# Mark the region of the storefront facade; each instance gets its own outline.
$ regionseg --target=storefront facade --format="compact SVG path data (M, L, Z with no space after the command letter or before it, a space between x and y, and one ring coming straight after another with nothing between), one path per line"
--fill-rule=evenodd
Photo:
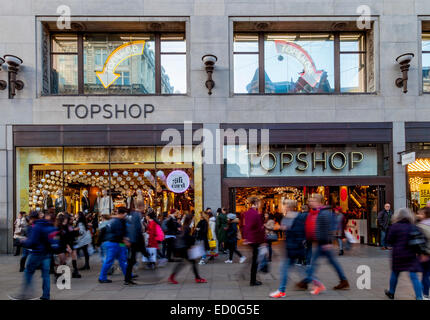
M273 209L280 197L294 195L304 204L310 191L318 191L332 197L364 222L359 235L362 242L373 244L378 241L374 223L374 214L386 200L396 208L410 204L409 177L406 167L399 164L399 153L408 150L410 144L421 150L429 138L417 140L409 137L409 123L422 122L422 134L428 137L429 124L430 10L425 0L371 1L363 15L357 11L363 3L359 0L337 1L282 1L133 0L122 3L108 0L103 2L22 0L18 2L7 1L0 12L0 56L13 55L23 60L17 72L9 63L21 61L8 58L0 69L0 108L0 252L11 252L13 247L13 225L17 212L30 210L44 205L46 190L54 202L62 196L67 204L67 210L74 212L81 208L84 189L88 191L92 211L99 191L111 190L112 206L121 204L131 190L143 192L147 205L158 206L163 211L173 206L198 212L207 207L243 210L243 202L238 201L252 188L260 188L268 200L266 206ZM253 168L239 166L231 171L216 154L223 148L215 138L205 152L213 155L212 161L201 161L202 134L206 132L217 138L218 130L270 128L270 153ZM406 52L415 53L408 75L407 95L394 82L401 74L396 57ZM172 195L164 184L170 172L183 171L190 182L186 191ZM176 134L180 137L181 158L166 159L161 151ZM217 56L212 74L201 58L208 54ZM209 95L209 72L215 84ZM427 176L420 173L416 180L426 182ZM15 76L24 83L23 87L11 80ZM354 212L358 204L367 210ZM192 128L189 134L185 128L189 123Z

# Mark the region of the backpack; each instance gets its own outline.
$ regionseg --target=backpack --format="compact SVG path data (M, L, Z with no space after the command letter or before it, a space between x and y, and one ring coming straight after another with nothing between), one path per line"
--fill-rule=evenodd
M158 223L156 223L156 231L155 240L160 242L164 240L164 233L162 229Z
M47 234L47 246L51 252L55 254L60 253L60 232L57 228L53 227L52 229L51 227Z

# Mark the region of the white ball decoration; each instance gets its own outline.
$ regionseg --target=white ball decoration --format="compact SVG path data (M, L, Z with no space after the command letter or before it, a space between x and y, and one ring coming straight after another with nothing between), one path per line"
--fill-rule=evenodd
M40 190L36 190L36 194L40 195L38 194L40 194Z
M79 172L79 175L82 176L83 174L83 172Z
M156 177L162 178L165 176L164 172L162 170L158 170L160 171L157 171L156 175L158 176Z
M37 199L42 200L43 200L43 197L40 197Z
M46 179L42 178L41 181L43 183L45 183Z
M106 170L104 173L104 176L108 176L109 174Z
M128 171L124 171L123 174L125 176L129 175L128 174Z
M142 181L142 177L137 177L138 182L139 181Z
M120 183L121 185L125 185L125 181L121 181Z
M75 172L73 171L71 171L71 175L75 175Z
M87 176L91 176L91 172L87 172Z
M144 172L144 176L147 178L150 178L152 176L151 172L147 170L147 171Z
M117 180L119 182L123 181L122 180L122 177L118 177Z
M95 176L99 176L99 172L95 172L94 174Z
M32 199L36 199L37 201L38 197L36 195L32 197L34 198Z
M53 175L55 175L55 173L56 172L52 171L50 173L51 177Z
M60 171L58 169L55 173L56 175L60 175Z
M134 181L132 181L131 180L130 185L134 185Z
M47 189L50 187L47 185L45 185L44 188Z
M113 174L111 174L115 177L118 177L118 173L117 172L113 172Z
M66 175L69 173L66 171L64 171L63 174Z
M138 177L139 175L139 173L138 172L134 172L133 175L134 177Z
M40 184L39 183L38 188L42 188L43 186L44 185Z
M37 202L37 200L33 200L33 203L36 204Z
M49 178L50 175L49 174L45 174L45 177L48 178Z
M126 181L130 181L131 179L132 178L128 177L127 176Z

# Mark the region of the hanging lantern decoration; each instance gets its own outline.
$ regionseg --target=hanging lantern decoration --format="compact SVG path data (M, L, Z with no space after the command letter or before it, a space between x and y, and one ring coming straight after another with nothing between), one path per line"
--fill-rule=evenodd
M91 172L89 170L87 173L87 176L91 176Z
M126 181L130 181L131 179L131 177L127 177L126 180Z
M52 171L50 173L51 176L55 175L55 173L56 172Z
M133 175L134 177L138 177L139 175L139 173L138 172L134 172Z
M40 184L39 183L38 188L42 188L43 186L44 185Z
M123 174L125 176L129 175L128 174L128 171L124 171Z
M75 172L73 171L72 170L71 175L75 175Z
M47 182L46 181L46 179L42 178L41 181L43 183Z
M113 174L111 174L115 177L118 177L118 173L117 172L113 172Z
M45 174L45 178L49 178L51 176L49 174Z
M95 172L94 174L95 176L99 176L99 172Z
M118 177L117 180L119 182L123 181L122 180L122 177Z
M56 175L60 175L60 171L58 169L55 173Z
M104 176L108 176L109 174L106 170L104 173Z

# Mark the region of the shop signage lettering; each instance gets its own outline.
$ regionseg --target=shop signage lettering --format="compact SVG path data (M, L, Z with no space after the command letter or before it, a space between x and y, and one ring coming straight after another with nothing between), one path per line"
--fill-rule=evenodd
M154 105L150 104L145 104L142 106L138 104L106 104L102 105L94 104L89 105L79 104L63 104L62 107L66 109L67 115L67 119L75 118L82 119L86 119L88 118L92 119L96 118L113 119L138 119L142 117L146 119L148 114L153 113L155 109Z
M345 152L337 151L332 153L324 152L320 153L314 152L301 152L294 154L291 152L282 152L278 154L268 152L261 155L259 164L265 171L273 171L277 166L279 160L281 172L287 166L291 165L295 161L297 165L294 170L301 171L305 171L309 169L315 170L320 165L322 170L326 170L328 166L332 169L338 171L342 170L347 167L350 171L356 166L363 161L365 155L361 152ZM253 154L249 154L250 158L250 163L253 163L252 158ZM308 157L310 154L310 160Z
M190 183L189 175L188 177L187 173L181 170L173 170L168 176L166 180L166 183L169 190L175 193L182 193L186 191L189 187Z

